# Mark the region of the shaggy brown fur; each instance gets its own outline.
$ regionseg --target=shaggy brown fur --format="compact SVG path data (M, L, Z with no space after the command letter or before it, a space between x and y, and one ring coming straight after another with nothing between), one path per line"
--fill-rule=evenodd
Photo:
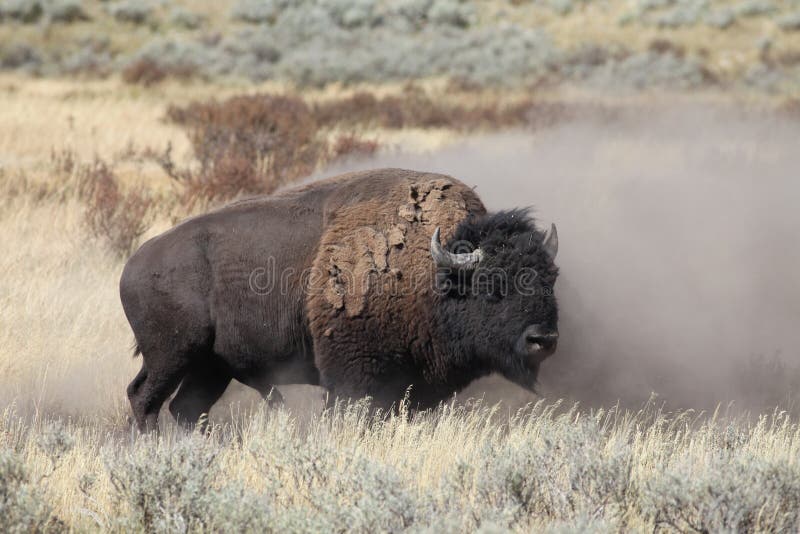
M441 375L441 362L430 359L431 323L435 269L430 257L430 240L435 228L440 227L445 240L455 232L456 226L468 216L485 214L485 208L473 190L453 178L436 174L391 170L375 172L382 186L380 194L368 199L360 195L355 200L337 207L335 217L328 219L313 266L313 273L320 277L312 281L306 306L314 347L316 367L321 371L321 384L338 395L357 397L368 395L389 402L398 400L417 375Z

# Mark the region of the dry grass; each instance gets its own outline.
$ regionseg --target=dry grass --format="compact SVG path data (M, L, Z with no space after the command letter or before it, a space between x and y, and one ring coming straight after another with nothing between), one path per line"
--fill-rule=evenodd
M0 373L3 377L2 406L14 403L25 413L33 412L71 414L92 413L101 418L114 417L126 411L123 402L124 388L136 365L129 357L131 341L117 295L117 283L122 261L88 238L84 223L84 207L77 198L39 202L23 197L4 203L0 216L0 238L4 244L4 253L0 262L0 315L2 323L0 330Z

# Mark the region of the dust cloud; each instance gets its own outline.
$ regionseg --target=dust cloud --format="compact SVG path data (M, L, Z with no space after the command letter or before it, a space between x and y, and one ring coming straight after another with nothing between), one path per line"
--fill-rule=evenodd
M542 395L583 401L584 405L607 405L618 400L625 406L639 406L654 393L671 407L712 409L719 402L754 411L792 403L800 385L800 124L781 117L699 106L664 106L623 112L612 118L578 119L544 130L475 137L448 148L423 155L393 153L329 170L325 173L389 166L447 173L475 187L490 210L530 205L540 225L557 224L560 238L558 295L561 339L558 352L542 366L540 377ZM523 393L496 378L473 385L468 392L494 400L507 396L524 401Z

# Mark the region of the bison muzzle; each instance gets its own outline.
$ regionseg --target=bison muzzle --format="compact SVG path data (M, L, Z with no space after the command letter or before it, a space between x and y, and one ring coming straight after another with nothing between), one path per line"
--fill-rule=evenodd
M329 398L370 396L378 406L389 406L408 393L412 408L432 407L478 378L496 372L525 388L534 389L540 362L555 351L557 340L557 307L553 289L558 272L553 262L558 246L557 230L539 231L525 210L488 213L473 190L450 176L396 169L382 169L339 176L265 197L243 200L189 220L144 243L125 265L120 284L121 301L143 359L142 368L127 389L136 422L141 429L155 428L161 404L178 388L169 408L179 421L193 425L217 401L232 379L253 387L267 398L277 384L318 384L330 392Z

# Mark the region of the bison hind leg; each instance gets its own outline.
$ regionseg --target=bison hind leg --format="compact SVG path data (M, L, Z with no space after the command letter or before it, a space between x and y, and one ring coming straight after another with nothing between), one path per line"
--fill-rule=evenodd
M143 364L142 368L127 389L128 396L139 431L146 432L158 430L158 417L160 409L164 402L172 393L181 381L187 370L189 358L189 353L175 354L164 354L151 351L143 353Z
M135 377L128 386L126 391L134 413L134 417L140 430L144 430L146 423L146 414L142 411L136 409L142 405L136 401L138 398L140 388L145 381L148 375L146 366L143 363L142 367Z
M211 359L204 359L190 368L177 393L170 403L169 408L170 412L179 423L190 427L197 424L203 414L207 414L212 407L225 391L232 378L228 370Z

